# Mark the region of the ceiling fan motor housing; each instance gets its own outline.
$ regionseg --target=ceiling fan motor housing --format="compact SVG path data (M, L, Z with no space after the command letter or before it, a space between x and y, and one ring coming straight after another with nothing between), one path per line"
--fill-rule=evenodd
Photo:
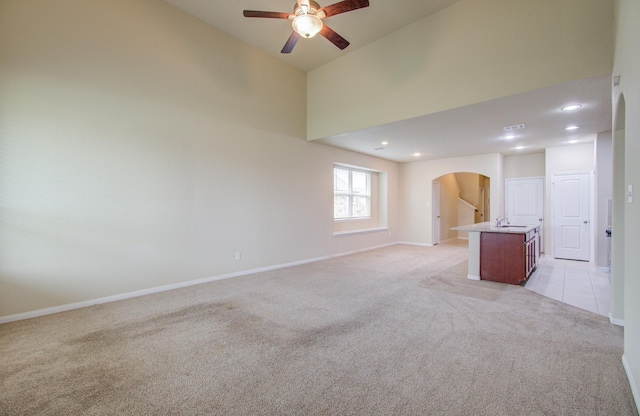
M305 12L304 8L299 6L297 2L294 5L294 14L296 15L307 14L311 14L315 15L321 7L318 3L312 0L308 0L309 5L309 9Z

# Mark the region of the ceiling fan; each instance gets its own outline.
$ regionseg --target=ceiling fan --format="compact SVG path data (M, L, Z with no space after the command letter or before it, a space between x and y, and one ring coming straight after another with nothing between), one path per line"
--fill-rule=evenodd
M248 17L284 19L292 20L292 25L293 31L280 53L290 54L300 37L310 38L319 33L343 51L350 43L337 33L323 23L323 19L328 17L369 6L369 0L345 0L322 8L316 1L310 0L297 0L294 6L294 13L243 10L243 16Z

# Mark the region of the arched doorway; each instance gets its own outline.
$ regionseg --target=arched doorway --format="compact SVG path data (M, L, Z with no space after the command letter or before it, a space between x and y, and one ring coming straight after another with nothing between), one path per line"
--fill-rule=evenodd
M491 182L490 178L481 174L470 172L456 172L440 176L433 181L439 185L432 189L439 189L439 207L435 207L432 211L434 223L439 222L439 228L434 226L434 230L439 230L439 235L434 235L434 241L442 242L455 239L468 239L468 232L450 230L454 227L487 221L491 218L490 209L490 190Z

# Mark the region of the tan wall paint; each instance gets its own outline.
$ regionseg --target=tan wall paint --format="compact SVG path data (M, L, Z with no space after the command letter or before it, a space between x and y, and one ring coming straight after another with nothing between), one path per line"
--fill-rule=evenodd
M461 0L437 13L354 51L308 73L308 139L310 140L459 107L592 76L610 73L612 68L612 28L613 2L599 0L484 0Z
M325 256L390 243L397 239L398 164L305 141L305 74L215 29L161 0L60 1L0 1L0 196L0 317L9 315L229 273ZM389 232L333 239L332 167L336 161L387 172ZM235 251L243 253L241 262L234 259Z
M614 103L613 111L615 115L620 95L624 94L626 105L625 144L625 184L634 184L635 192L634 202L625 206L625 228L630 231L625 234L624 320L625 324L624 337L624 356L623 360L634 389L636 403L640 408L640 301L640 257L637 253L640 246L640 215L638 189L640 185L640 166L638 159L640 152L640 84L640 55L638 51L638 39L640 39L640 3L636 0L616 0L615 38L616 42L614 69L614 74L621 77L620 86L613 89Z
M480 177L478 174L466 172L459 172L455 174L460 190L460 197L469 203L477 207L479 204L478 198L479 196Z

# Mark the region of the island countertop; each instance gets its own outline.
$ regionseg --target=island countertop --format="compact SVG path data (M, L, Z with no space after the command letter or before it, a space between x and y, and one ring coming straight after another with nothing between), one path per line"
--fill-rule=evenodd
M480 232L507 233L521 234L525 234L539 227L539 224L533 225L505 225L497 227L493 223L489 222L482 222L484 223L479 223L455 227L450 229L457 231Z

